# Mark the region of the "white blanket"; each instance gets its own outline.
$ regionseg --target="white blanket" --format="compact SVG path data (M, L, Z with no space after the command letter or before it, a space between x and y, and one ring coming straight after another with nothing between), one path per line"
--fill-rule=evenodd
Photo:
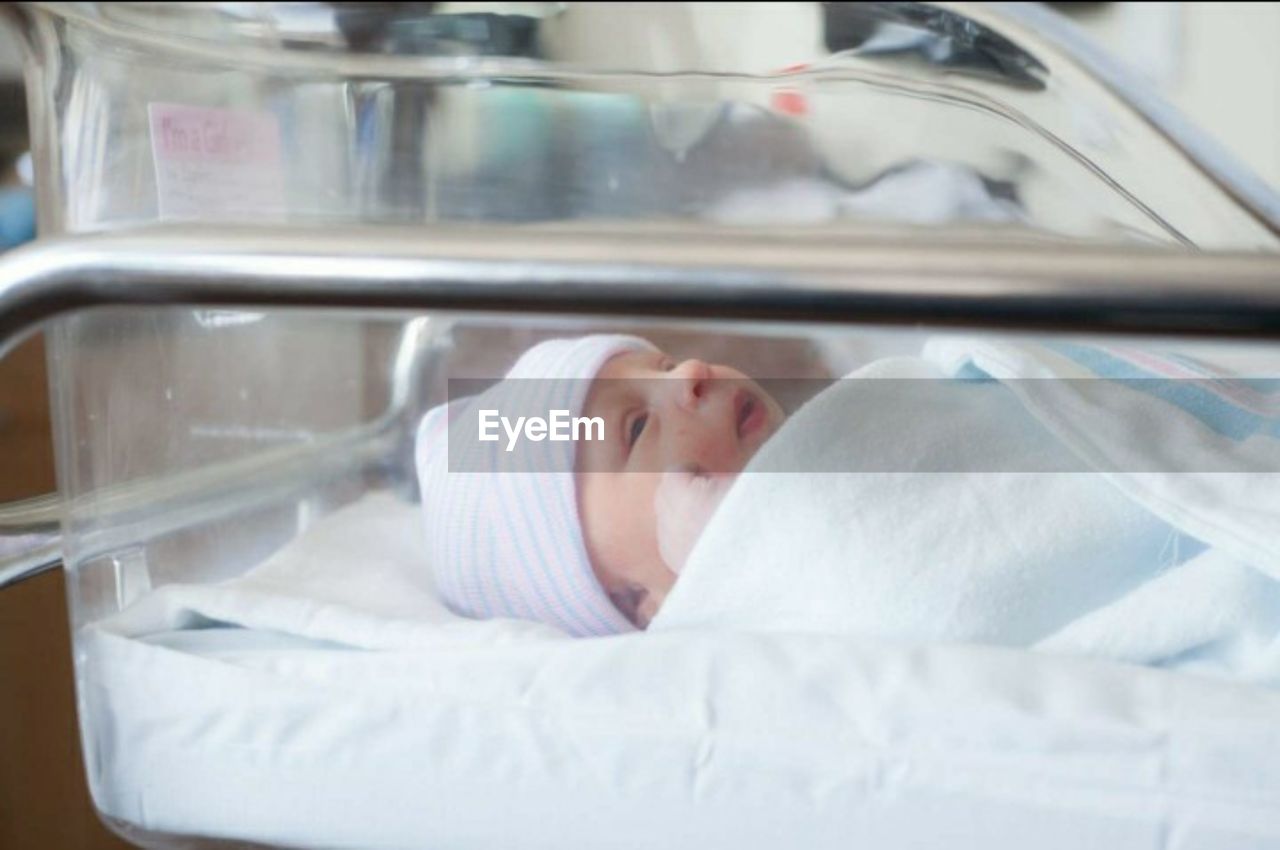
M727 495L650 630L715 627L831 633L904 640L977 641L1194 669L1272 682L1280 681L1280 460L1274 412L1265 407L1251 420L1238 409L1215 411L1191 373L1153 372L1160 364L1194 365L1092 349L947 341L930 344L925 357L883 360L834 385L803 408L766 445ZM1093 377L1178 376L1187 380L1122 384ZM982 375L1000 382L938 381L957 374ZM1199 407L1178 406L1189 392ZM1234 429L1211 417L1223 413Z
M88 773L95 801L106 814L138 828L283 846L389 850L414 847L631 848L909 848L1091 850L1262 850L1280 844L1279 694L1102 662L981 647L894 647L848 637L703 631L573 641L511 622L460 622L436 605L425 577L417 508L376 493L320 522L244 579L218 586L164 587L119 618L89 627L78 637L77 664Z

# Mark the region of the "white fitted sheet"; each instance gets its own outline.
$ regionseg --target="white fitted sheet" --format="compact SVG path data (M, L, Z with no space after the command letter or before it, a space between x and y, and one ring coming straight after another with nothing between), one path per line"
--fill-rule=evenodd
M415 617L405 588L421 586L413 508L376 495L328 518L269 564L285 614L268 629L270 604L259 594L256 628L232 627L237 597L226 588L194 588L145 601L122 618L84 630L78 647L94 798L106 814L146 829L300 847L745 848L951 847L956 848L1258 848L1280 846L1280 694L1146 669L980 647L915 647L811 635L682 631L577 641L515 624L458 622L438 608ZM379 593L343 611L335 576L384 582L402 600L397 611L377 612ZM303 598L288 605L286 575L330 578L301 583ZM338 638L354 623L367 628L373 650Z

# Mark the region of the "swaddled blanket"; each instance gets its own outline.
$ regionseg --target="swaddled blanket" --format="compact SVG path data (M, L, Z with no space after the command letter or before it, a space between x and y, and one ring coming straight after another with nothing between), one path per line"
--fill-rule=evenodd
M830 387L795 414L761 451L725 497L650 630L706 626L864 635L888 639L968 641L1031 647L1280 682L1280 447L1274 395L1266 384L1222 381L1183 361L1101 349L936 341L919 357L877 362Z

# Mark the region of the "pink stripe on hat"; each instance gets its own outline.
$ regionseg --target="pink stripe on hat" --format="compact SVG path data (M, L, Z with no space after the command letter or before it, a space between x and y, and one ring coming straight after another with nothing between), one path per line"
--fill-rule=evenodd
M427 547L439 594L447 606L459 615L476 618L506 617L544 622L577 637L633 632L634 626L616 609L597 580L589 560L577 510L573 442L542 442L535 453L505 453L505 440L481 443L476 438L480 409L535 411L568 410L571 417L580 415L592 380L608 359L627 351L655 351L649 342L636 337L597 335L543 342L526 352L499 383L477 395L434 408L421 420L416 437L416 461L427 531Z

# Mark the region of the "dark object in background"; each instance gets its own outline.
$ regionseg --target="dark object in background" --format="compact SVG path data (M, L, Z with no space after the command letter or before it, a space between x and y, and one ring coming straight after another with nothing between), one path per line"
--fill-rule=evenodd
M1038 59L1009 40L974 21L940 8L915 2L870 2L864 3L826 2L822 4L824 45L832 54L851 51L861 54L914 54L930 64L958 73L980 77L1024 89L1041 90L1049 71Z
M430 56L466 55L540 58L537 18L520 15L504 15L486 12L468 12L453 14L433 14L437 3L336 3L336 23L352 49L358 52Z
M19 184L14 173L14 162L30 149L29 130L24 82L20 79L0 79L0 176L0 235L0 252L29 241L35 237L35 216L34 195L31 188Z
M10 162L29 149L29 132L24 83L20 79L0 80L0 161Z

